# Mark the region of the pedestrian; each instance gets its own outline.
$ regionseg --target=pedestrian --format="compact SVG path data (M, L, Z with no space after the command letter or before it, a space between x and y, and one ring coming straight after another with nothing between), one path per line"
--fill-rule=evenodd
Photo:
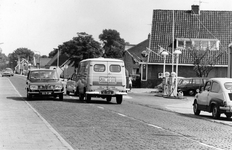
M129 76L129 88L131 92L132 86L132 78L133 77Z

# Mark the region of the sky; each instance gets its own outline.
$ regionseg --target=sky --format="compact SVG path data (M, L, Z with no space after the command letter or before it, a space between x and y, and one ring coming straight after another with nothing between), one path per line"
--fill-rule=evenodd
M0 47L3 53L7 55L18 48L27 48L41 55L48 55L53 49L77 36L77 32L85 32L93 37L95 41L99 41L99 36L103 31L105 29L114 29L120 33L120 37L131 44L137 44L147 39L148 35L151 31L152 15L154 9L177 10L190 10L192 5L200 5L200 10L211 10L232 11L232 0L0 0Z

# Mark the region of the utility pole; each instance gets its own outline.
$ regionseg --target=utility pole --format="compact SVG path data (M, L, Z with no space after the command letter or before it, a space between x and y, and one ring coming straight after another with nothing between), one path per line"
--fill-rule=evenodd
M173 18L172 31L172 72L174 72L174 54L173 56L174 50L174 41L175 43L174 38L175 24L174 13L174 9L173 11Z

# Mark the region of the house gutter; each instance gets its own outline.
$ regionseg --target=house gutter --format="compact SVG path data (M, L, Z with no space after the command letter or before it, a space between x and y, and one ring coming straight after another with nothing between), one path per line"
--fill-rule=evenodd
M143 65L141 64L154 65L162 65L163 67L163 63L151 63L143 62L139 62L139 64ZM195 66L192 64L178 64L178 66ZM228 67L228 65L215 65L212 67ZM167 63L164 65L170 65L171 67L172 63Z

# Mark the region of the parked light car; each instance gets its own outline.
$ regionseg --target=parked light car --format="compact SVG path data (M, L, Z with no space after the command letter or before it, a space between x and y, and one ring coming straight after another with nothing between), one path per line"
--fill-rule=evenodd
M58 95L60 100L63 100L63 92L64 88L62 83L59 78L58 75L57 71L53 69L32 69L34 70L30 70L27 76L26 84L27 98L29 100L31 100L33 96L53 96L55 99Z
M205 84L201 91L195 95L195 97L193 105L193 111L195 115L199 115L201 111L204 111L212 113L212 117L216 119L219 118L222 113L224 113L228 119L229 118L232 116L232 79L230 78L210 78Z
M2 73L2 77L7 76L9 77L14 76L13 70L10 68L6 68Z

